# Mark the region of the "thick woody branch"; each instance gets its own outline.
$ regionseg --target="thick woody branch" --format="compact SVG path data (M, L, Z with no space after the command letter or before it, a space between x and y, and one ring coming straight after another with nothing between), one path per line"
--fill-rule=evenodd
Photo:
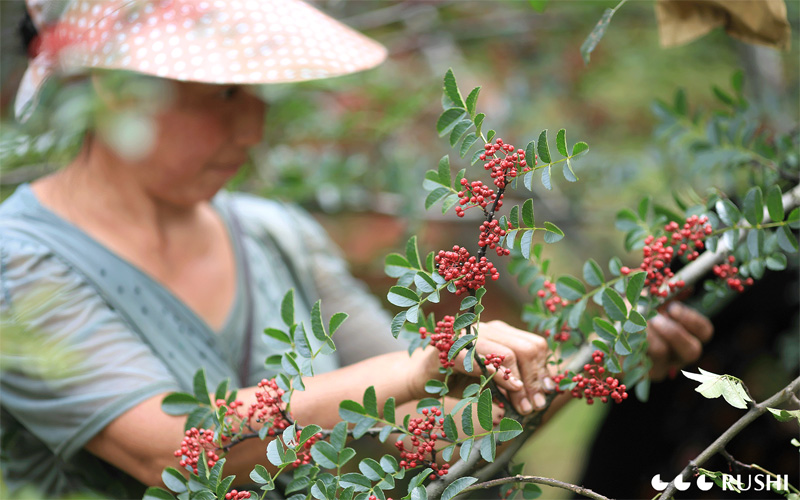
M685 467L680 475L683 479L688 480L696 468L702 465L714 455L723 451L725 446L738 434L755 420L766 412L768 407L775 407L791 399L800 389L800 376L767 400L753 406L749 411L730 427ZM658 500L666 500L674 496L676 488L673 480L660 496Z
M530 483L541 484L568 490L585 497L597 500L609 500L608 498L584 487L568 483L545 477L517 475L515 476L492 480L481 483L475 484L461 491L461 493L486 489L510 483Z

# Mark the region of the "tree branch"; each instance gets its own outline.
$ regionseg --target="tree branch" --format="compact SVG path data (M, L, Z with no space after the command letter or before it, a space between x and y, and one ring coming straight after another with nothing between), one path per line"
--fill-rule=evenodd
M686 466L680 474L682 478L688 480L694 470L715 455L723 450L726 444L732 440L735 436L760 416L766 412L768 407L775 407L790 399L800 388L800 376L774 395L761 403L754 405L749 411L730 427ZM666 500L672 497L676 490L673 479L658 499Z
M568 490L580 495L597 500L609 500L608 498L584 487L568 483L545 477L517 475L515 476L492 480L481 483L475 484L462 490L461 493L486 489L504 484L513 483L530 483L541 484Z

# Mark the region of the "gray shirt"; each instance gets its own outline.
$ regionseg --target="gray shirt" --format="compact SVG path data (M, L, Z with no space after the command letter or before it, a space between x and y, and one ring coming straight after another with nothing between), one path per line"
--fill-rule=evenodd
M349 272L338 250L317 223L298 207L243 194L219 193L212 202L231 231L231 210L235 211L242 227L241 238L232 238L237 262L237 290L233 309L221 331L215 331L163 286L68 222L41 205L28 185L23 185L0 206L0 317L3 333L0 357L0 405L2 409L2 473L10 489L33 483L49 496L90 489L119 498L141 496L142 485L82 449L85 444L111 421L144 400L169 391L190 391L195 370L205 367L210 386L228 377L235 386L247 386L273 374L264 366L264 359L286 347L261 333L265 327L283 327L279 309L284 292L294 288L297 319L308 322L308 312L315 301L322 298L324 316L343 311L351 315L335 336L338 352L314 362L317 374L367 357L397 349L389 333L389 317ZM249 353L244 352L247 309L247 281L252 299L252 346ZM242 381L238 370L247 354L250 358L250 371ZM243 259L247 259L250 280L244 279Z

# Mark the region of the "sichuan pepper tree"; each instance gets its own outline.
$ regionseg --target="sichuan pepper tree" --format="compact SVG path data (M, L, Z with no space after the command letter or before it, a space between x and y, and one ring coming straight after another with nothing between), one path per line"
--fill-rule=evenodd
M394 398L378 402L374 388L367 388L361 401L343 400L338 411L342 419L332 430L292 419L292 393L302 388L313 358L336 351L332 336L347 316L337 312L325 326L319 301L312 307L310 328L295 321L293 292L285 295L280 312L286 329L266 329L265 334L287 345L287 352L266 359L278 376L260 382L257 402L245 408L225 381L210 392L202 370L195 377L194 394L176 393L164 399L163 408L169 414L188 414L184 441L176 444L176 462L189 476L175 468L166 468L161 479L180 498L263 498L280 477L289 499L449 499L468 491L502 483L505 498L520 492L528 499L541 493L535 482L566 488L591 498L606 498L589 490L552 479L518 475L522 464L506 469L512 455L540 423L543 410L524 417L516 413L493 381L493 373L502 369L502 355L478 356L474 346L480 334L481 301L501 272L494 260L505 259L527 285L533 299L523 310L532 330L546 337L551 351L548 362L558 371L556 388L588 403L622 403L631 392L646 400L649 388L645 328L660 306L680 290L707 277L705 288L712 295L731 289L742 293L766 268L786 267L786 254L797 250L798 190L783 194L777 183L764 191L757 185L746 194L742 210L724 196L712 196L701 205L686 208L682 214L660 209L646 198L635 211L621 210L616 224L627 231L626 246L641 253L641 264L626 267L618 257L610 260L607 273L593 258L583 264L582 280L570 275L551 276L545 248L564 239L565 233L549 220L537 225L532 197L513 207L503 206L507 190L533 191L535 181L550 189L558 168L568 182L578 181L572 165L589 150L585 142L568 147L565 129L556 134L557 159L551 152L546 130L522 149L483 129L485 115L476 111L480 87L463 97L450 70L444 78L444 111L435 126L468 165L453 177L449 155L425 175L426 209L441 202L442 212L462 217L469 211L478 212L476 239L422 255L415 236L407 242L405 253L386 257L386 273L398 281L388 292L388 301L401 309L392 320L391 334L411 338L409 349L437 348L443 380L430 380L424 389L431 395L417 403L418 416L397 417ZM226 453L245 439L267 440L266 456L277 472L257 464L249 476L256 490L240 491L229 489L235 477L222 475ZM392 438L398 453L357 459L358 473L341 470L357 456L347 440L368 435L384 442ZM465 388L454 408L444 409L457 356L464 351L464 370L482 369L479 379ZM689 377L714 385L728 401L745 404L739 379L702 372ZM438 318L424 312L427 305L447 300L454 295L452 313ZM161 488L149 488L144 498L174 498ZM498 458L497 443L513 441ZM405 491L395 491L397 480L408 480ZM505 471L509 478L480 483ZM495 405L506 413L497 420L492 416Z

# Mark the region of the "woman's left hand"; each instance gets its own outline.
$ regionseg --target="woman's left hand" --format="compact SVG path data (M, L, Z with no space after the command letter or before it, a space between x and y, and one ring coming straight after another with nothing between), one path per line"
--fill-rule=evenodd
M653 366L650 373L652 380L663 380L670 372L694 362L698 360L702 352L702 344L707 343L713 335L713 327L709 319L695 310L679 302L672 302L665 308L665 312L659 312L653 319L648 322L647 339L649 343L648 354L653 362Z

